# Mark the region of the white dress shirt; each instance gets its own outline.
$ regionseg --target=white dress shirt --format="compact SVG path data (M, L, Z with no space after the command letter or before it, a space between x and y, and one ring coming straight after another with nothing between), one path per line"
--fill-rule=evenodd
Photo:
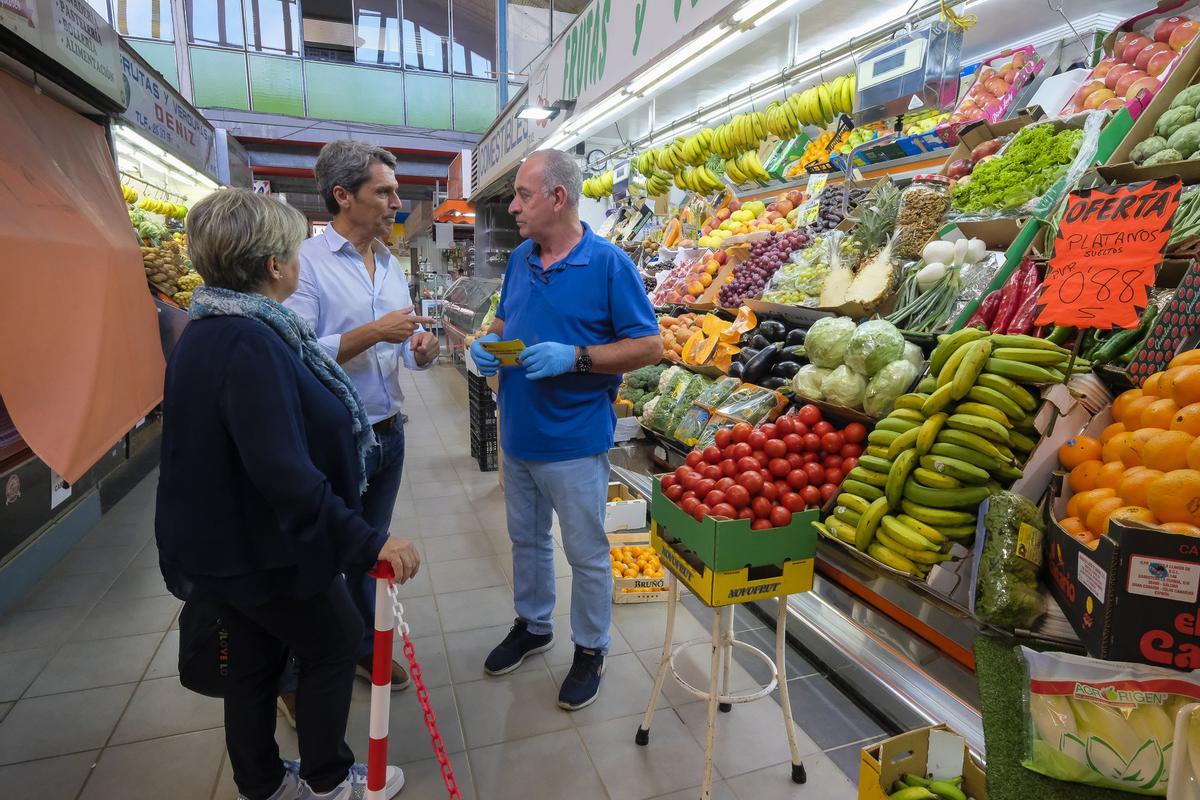
M376 264L374 282L368 274L362 257L352 244L338 233L330 223L324 232L302 243L299 250L300 270L298 289L284 303L303 318L314 328L321 345L332 358L337 359L342 334L380 318L388 313L414 306L408 280L398 261L380 241L373 242ZM399 384L400 363L409 369L422 369L407 342L400 344L382 342L364 351L341 365L359 392L370 422L374 424L400 413L403 397Z

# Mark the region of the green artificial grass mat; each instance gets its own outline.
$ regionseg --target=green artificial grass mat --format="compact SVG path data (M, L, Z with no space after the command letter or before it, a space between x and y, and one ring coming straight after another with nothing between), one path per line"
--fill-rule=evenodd
M1125 800L1144 796L1048 778L1021 766L1025 753L1025 725L1022 694L1025 678L1023 665L1014 648L1021 644L1039 650L1058 649L1047 645L1005 637L980 635L975 640L976 673L979 689L987 760L986 769L989 800Z

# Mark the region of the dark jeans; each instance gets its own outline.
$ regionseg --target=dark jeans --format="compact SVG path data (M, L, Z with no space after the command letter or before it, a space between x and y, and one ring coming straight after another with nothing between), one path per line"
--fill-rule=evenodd
M378 436L379 444L367 457L368 488L362 497L364 519L374 528L384 531L390 530L391 517L401 481L405 449L403 424L398 420L392 429ZM355 655L359 661L373 654L375 594L375 580L364 574L346 575L346 585L354 606L358 611L365 629ZM281 676L279 688L280 693L296 691L296 664L293 658Z
M337 576L325 592L303 600L281 599L252 607L221 606L221 615L229 633L229 648L238 655L230 661L230 673L224 700L225 734L235 781L241 794L252 800L267 798L277 790L285 774L275 739L277 682L289 652L298 666L297 725L301 763L300 774L316 792L328 792L344 780L355 756L344 740L354 679L356 649L362 634L362 623L348 593L344 578Z

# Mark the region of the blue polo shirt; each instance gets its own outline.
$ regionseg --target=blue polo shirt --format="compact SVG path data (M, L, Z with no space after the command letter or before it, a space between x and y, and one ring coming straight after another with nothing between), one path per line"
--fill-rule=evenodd
M642 280L629 257L613 244L599 237L583 222L583 238L568 255L545 271L542 267L539 247L532 241L525 241L510 255L496 316L504 322L504 340L520 339L528 346L543 342L556 342L576 346L596 346L624 339L657 336L660 332ZM530 461L562 461L605 453L613 444L615 416L612 410L621 376L571 373L536 381L527 380L521 366L500 369L501 446L509 456Z

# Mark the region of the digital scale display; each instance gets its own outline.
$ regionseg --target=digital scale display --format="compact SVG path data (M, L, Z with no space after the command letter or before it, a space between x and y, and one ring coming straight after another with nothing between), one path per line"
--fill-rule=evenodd
M872 75L877 77L891 71L896 68L901 66L905 63L906 54L903 50L892 55L876 60L873 64Z
M961 28L938 19L926 27L906 32L867 53L858 63L853 121L857 126L900 116L911 111L924 108L937 109L951 107L957 98L959 59L963 33Z

